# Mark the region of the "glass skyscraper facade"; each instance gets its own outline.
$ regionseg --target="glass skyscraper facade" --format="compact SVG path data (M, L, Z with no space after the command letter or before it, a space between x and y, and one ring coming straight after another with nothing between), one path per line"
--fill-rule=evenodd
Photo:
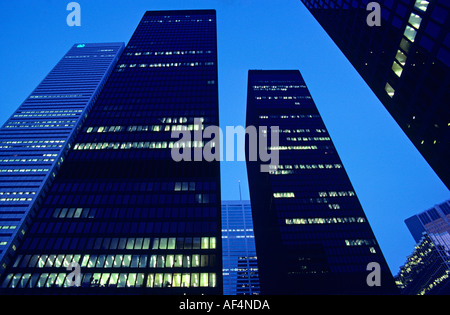
M257 261L253 228L251 205L249 200L224 200L222 203L222 232L223 254L223 295L258 295L260 292Z
M355 68L418 150L447 187L450 188L450 167L448 162L450 158L450 109L448 100L450 99L450 39L449 35L450 23L450 6L448 0L382 0L374 2L380 5L380 26L369 26L367 22L368 15L373 13L365 7L371 0L301 0Z
M3 272L28 231L30 223L57 173L81 126L112 70L124 47L123 43L85 43L74 45L57 64L0 129L0 276Z
M267 127L267 149L271 152L278 152L279 164L270 166L270 172L261 172L262 159L250 160L247 153L247 168L260 282L261 294L398 294L393 278L329 134L299 71L295 70L249 70L246 126ZM366 280L370 272L366 269L370 263L377 263L380 268L381 286L370 286ZM278 135L278 144L273 146L273 138ZM279 127L275 134L270 131L272 127ZM246 141L246 151L251 147Z
M203 126L219 125L218 111L216 16L213 10L187 11L148 11L146 12L87 117L48 193L37 213L22 245L0 281L0 287L8 293L155 294L222 294L222 262L220 186L219 161L175 161L171 155L172 149L178 147L171 131L193 131L199 127L193 122L197 117ZM72 261L80 266L80 286L72 287L66 268ZM204 143L195 141L186 144L186 148L201 148Z

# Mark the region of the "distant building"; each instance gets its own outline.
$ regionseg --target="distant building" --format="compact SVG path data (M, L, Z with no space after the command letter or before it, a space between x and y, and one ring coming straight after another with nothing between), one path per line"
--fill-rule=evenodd
M224 288L223 295L256 295L260 293L257 260L254 238L252 217L250 201L246 200L234 200L232 201L222 201L222 237L223 259L223 284Z
M405 222L417 244L413 253L409 256L405 265L401 267L399 272L395 278L397 285L401 290L402 294L434 294L450 294L450 220L450 200L437 205L430 209L406 219Z
M405 220L405 223L416 242L420 241L424 232L428 234L441 234L446 232L450 234L450 200L449 200L437 205L432 208L421 213L413 216Z

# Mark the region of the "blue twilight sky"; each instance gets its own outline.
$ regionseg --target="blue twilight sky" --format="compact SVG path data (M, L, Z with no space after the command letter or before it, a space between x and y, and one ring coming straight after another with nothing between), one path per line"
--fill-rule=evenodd
M217 10L220 127L245 125L247 74L248 69L299 69L303 76L337 149L393 274L395 275L413 249L414 242L403 220L449 198L449 192L347 60L299 0L127 0L78 0L81 7L81 27L69 27L66 23L68 0L17 0L0 2L0 124L4 123L75 42L128 42L135 28L146 10L191 9L213 9ZM245 161L224 161L221 166L222 199L239 199L239 179L242 185L242 199L249 199Z

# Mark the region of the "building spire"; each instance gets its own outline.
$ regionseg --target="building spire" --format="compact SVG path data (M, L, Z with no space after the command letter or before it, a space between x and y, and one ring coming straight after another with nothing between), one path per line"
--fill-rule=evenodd
M240 180L238 180L239 186L239 193L240 201L242 201L241 191L241 187Z

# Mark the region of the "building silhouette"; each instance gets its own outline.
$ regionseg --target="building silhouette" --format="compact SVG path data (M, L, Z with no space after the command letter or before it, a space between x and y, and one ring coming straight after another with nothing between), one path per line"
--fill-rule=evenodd
M298 70L249 70L246 126L266 127L267 147L259 146L258 151L266 149L279 155L278 165L269 166L270 172L264 172L261 166L268 164L260 156L252 162L250 151L251 141L246 141L248 178L261 290L262 294L398 294L393 278L333 143L302 77ZM367 279L369 272L366 268L373 261L380 266L381 286L369 286ZM274 141L278 135L278 145Z
M218 125L217 51L215 10L185 10L181 11L150 11L146 12L120 57L73 143L63 163L15 255L0 279L1 290L10 294L222 294L222 260L219 162L193 161L174 161L171 154L179 139L172 136L172 131L193 131L196 117L205 125ZM71 280L66 269L72 261L80 267L80 286L76 286L76 274ZM186 149L202 148L202 143L185 142Z
M450 189L450 167L448 163L450 159L450 111L449 106L450 92L450 43L449 38L450 18L448 1L442 0L431 1L427 0L383 0L372 2L380 5L380 25L369 26L368 20L374 20L371 5L367 10L369 0L302 0L303 3L358 72L394 119L446 186Z

